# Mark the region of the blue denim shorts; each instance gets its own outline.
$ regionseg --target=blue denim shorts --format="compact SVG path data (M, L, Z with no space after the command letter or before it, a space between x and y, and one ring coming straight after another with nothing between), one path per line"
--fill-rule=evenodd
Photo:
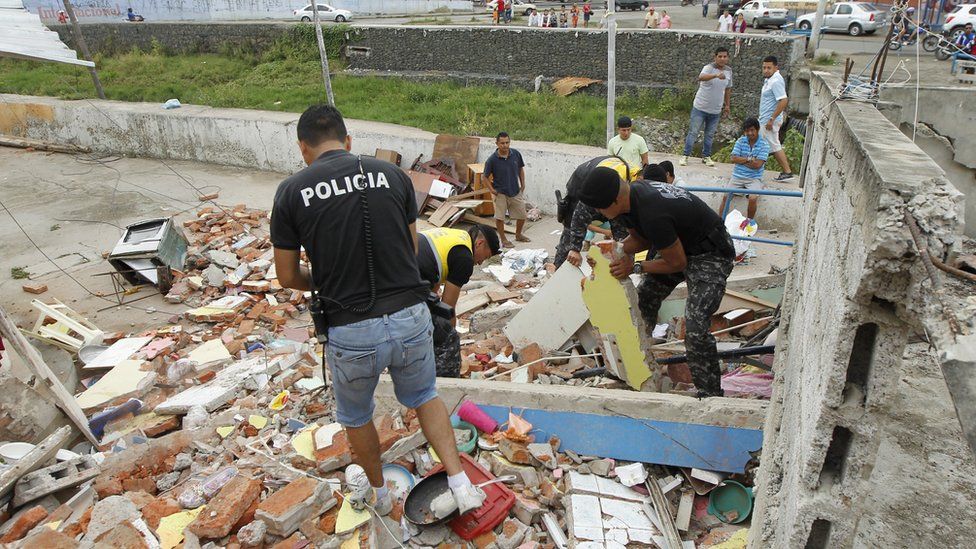
M373 397L381 373L387 369L393 380L396 397L401 404L409 408L416 408L437 397L435 384L436 370L432 339L433 328L429 308L424 302L390 314L342 326L329 328L327 358L332 378L337 411L337 421L345 427L359 427L371 422L375 407Z

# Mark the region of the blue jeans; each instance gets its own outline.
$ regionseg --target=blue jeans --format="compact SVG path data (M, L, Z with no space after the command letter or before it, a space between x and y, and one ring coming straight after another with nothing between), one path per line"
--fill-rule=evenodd
M708 15L709 5L707 4L703 4L702 7L702 15L703 17L707 17Z
M387 369L393 380L396 397L401 404L409 408L416 408L437 397L435 385L436 369L432 338L433 328L428 306L424 302L390 314L338 327L330 327L327 348L327 358L332 378L337 411L337 421L345 427L360 427L371 421L375 407L373 398L380 374Z
M709 113L693 108L690 117L690 125L688 133L685 140L684 152L684 156L690 156L699 133L704 126L704 137L702 151L702 156L707 157L711 156L713 140L716 131L720 120L720 113L714 114Z

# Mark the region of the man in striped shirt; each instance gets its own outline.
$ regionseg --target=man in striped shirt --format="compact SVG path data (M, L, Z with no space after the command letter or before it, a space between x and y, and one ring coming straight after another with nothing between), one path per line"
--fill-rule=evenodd
M743 124L743 135L736 142L732 151L730 161L735 165L727 188L749 189L760 190L764 188L763 177L765 163L770 153L770 146L760 135L760 124L758 119L750 116ZM750 220L755 218L758 202L758 195L747 195L748 203L747 216ZM726 204L732 195L726 195L722 202L720 213L725 211Z

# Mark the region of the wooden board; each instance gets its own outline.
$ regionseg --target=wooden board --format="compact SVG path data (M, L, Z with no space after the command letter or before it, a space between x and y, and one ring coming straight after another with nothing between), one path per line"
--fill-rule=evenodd
M472 292L460 298L455 309L455 315L462 315L481 308L488 304L491 301L486 292L476 293Z
M419 213L423 211L429 196L432 183L436 177L432 175L408 170L407 173L410 178L414 188L418 209Z
M477 161L480 140L476 137L445 134L436 135L432 155L432 160L453 159L459 178L463 183L470 183L467 171L466 166Z
M486 184L483 178L484 167L484 163L468 164L468 173L472 190L476 191L483 190L487 190ZM491 196L486 196L473 210L476 215L483 216L494 216L494 205Z
M481 217L469 212L466 212L463 217L464 220L494 228L496 228L494 219ZM506 233L515 234L516 232L515 228L508 225L504 225L505 231Z

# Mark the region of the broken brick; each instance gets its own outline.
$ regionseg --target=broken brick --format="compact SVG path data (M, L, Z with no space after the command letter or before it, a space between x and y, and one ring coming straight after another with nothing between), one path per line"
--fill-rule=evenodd
M502 438L498 443L499 449L502 453L510 462L521 465L533 465L532 457L527 447L527 445L519 442L512 441L506 438Z
M130 478L122 481L122 486L125 491L142 491L154 496L158 492L155 481L149 478Z
M489 530L489 531L475 538L472 541L477 549L486 549L494 544L497 538L497 537L493 531Z
M172 415L170 416L159 416L159 421L153 424L148 426L143 429L144 433L149 437L156 437L173 430L180 428L181 425L180 416ZM100 493L98 497L102 497Z
M0 543L9 543L20 539L49 516L47 510L43 507L39 505L28 510L19 516L3 537L0 537Z
M338 516L339 509L338 505L331 510L323 515L319 521L318 528L326 534L331 535L335 533L336 524Z
M160 519L182 511L182 509L174 498L167 496L157 498L147 505L141 508L142 514L144 519L150 528L154 530L158 528Z
M327 483L322 483L307 477L301 477L270 496L259 505L255 516L267 524L269 533L281 536L288 536L295 532L303 521L311 517L316 516L336 504Z
M200 538L221 538L229 534L254 501L260 496L262 485L260 478L249 478L239 475L229 481L207 505L187 528Z
M201 201L209 201L214 200L219 197L219 193L210 193L212 194L201 195L197 198Z
M29 293L36 294L42 294L46 292L48 288L45 284L41 283L27 283L22 285L22 290Z
M149 547L142 533L129 521L123 521L96 538L97 544L120 549L144 549Z
M306 542L305 538L299 532L295 532L289 537L273 545L271 549L298 549L305 546Z
M118 478L112 477L98 478L94 483L93 487L100 500L115 495L120 495L124 492L122 483Z
M63 533L47 528L41 528L39 532L26 539L21 546L22 549L75 549L79 545L77 541Z

